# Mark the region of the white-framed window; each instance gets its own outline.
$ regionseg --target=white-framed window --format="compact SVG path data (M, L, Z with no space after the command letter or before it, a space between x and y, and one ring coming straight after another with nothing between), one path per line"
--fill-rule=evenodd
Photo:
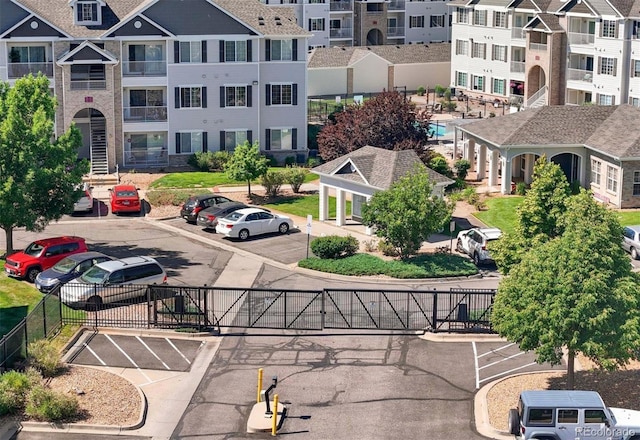
M293 105L293 94L294 85L289 83L289 84L268 84L270 99L266 105Z
M247 55L247 41L224 41L224 62L245 62L248 60Z
M505 95L506 87L506 80L504 79L498 79L494 78L493 81L492 86L493 92L494 94Z
M248 94L246 85L239 85L237 86L225 86L225 107L247 107L247 94Z
M614 192L612 193L617 193L618 187L618 176L619 170L615 167L607 164L607 191Z
M179 46L180 54L180 63L198 63L202 62L202 41L187 41L185 42L180 42Z
M325 29L325 19L323 18L310 18L308 22L309 24L309 30L312 31L324 31Z
M179 87L179 97L180 101L179 104L180 108L203 108L203 87L198 86L194 87Z
M636 107L640 107L640 98L636 97L630 97L629 100L629 104Z
M613 95L598 94L597 97L597 101L598 105L614 105L615 100Z
M600 57L600 69L599 73L605 75L611 75L616 76L616 70L617 60L616 58Z
M443 15L431 15L430 18L430 27L433 28L439 28L444 27L445 20L445 16Z
M487 21L486 18L486 10L474 10L473 19L473 24L476 25L482 26L486 26Z
M640 39L640 21L636 20L635 19L632 23L632 39Z
M459 87L467 87L468 83L468 74L465 72L456 72L456 85Z
M75 5L75 20L77 24L98 24L100 21L99 5L97 1L78 1Z
M484 84L485 78L484 76L480 76L472 75L472 90L479 91L484 91Z
M591 158L591 182L593 185L600 186L601 184L602 163L599 160Z
M472 57L475 58L480 58L485 59L486 57L486 43L478 43L474 42L472 48Z
M222 135L224 142L221 148L227 151L233 152L238 145L242 145L247 141L251 142L249 130L244 129L240 130L225 130Z
M293 52L294 47L293 40L290 39L286 40L271 40L270 45L270 61L290 61L294 59Z
M9 48L9 57L10 63L42 63L46 62L46 50L45 46L14 46Z
M275 129L267 129L267 139L268 145L270 150L288 150L295 149L294 133L296 130L292 128L279 128Z
M492 60L502 61L506 62L507 60L507 46L499 45L492 45Z
M469 53L469 41L467 40L456 40L456 55L468 55Z
M506 12L495 11L494 13L494 17L493 24L494 22L494 27L502 28L506 28L507 26L507 16Z
M410 28L424 28L424 16L410 16L410 20L409 25Z
M456 7L457 19L457 23L464 24L469 24L469 10L465 8L462 8L458 7L457 9Z
M616 21L610 20L603 20L602 23L602 32L601 36L607 38L616 38L617 36L617 25Z
M633 196L640 196L640 171L634 171L633 178Z
M191 132L178 132L176 138L176 154L190 154L203 151L203 140L204 136L202 131L193 131Z
M632 59L631 62L631 77L636 77L636 78L640 77L640 59Z

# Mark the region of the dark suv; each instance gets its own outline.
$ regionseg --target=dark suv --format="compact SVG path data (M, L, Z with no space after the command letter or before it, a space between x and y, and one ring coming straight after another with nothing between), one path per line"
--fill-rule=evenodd
M232 200L220 195L210 193L208 194L203 194L189 197L189 199L182 205L180 213L181 217L185 219L189 223L196 223L198 213L202 210L215 205L226 202L232 202Z
M20 278L24 278L31 282L34 282L38 274L44 270L48 269L67 256L73 254L88 251L84 238L73 236L63 236L33 241L25 250L13 254L6 259L5 266L5 272L10 276Z

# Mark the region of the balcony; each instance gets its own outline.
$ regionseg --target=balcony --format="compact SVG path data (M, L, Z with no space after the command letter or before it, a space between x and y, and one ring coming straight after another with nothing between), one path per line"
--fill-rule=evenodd
M160 122L167 121L167 106L150 106L148 107L124 107L123 110L125 122Z
M157 61L122 61L123 76L147 76L151 77L156 76L166 76L166 60L161 60Z
M125 146L124 153L125 155L124 166L129 167L148 167L165 166L169 164L166 145L161 147L137 148L126 148Z
M106 90L106 80L70 80L70 90Z
M512 61L510 64L510 72L515 73L524 73L525 71L525 62L519 61Z
M569 44L578 45L593 45L595 41L595 34L584 33L568 32L568 38Z
M541 51L547 51L547 44L545 43L529 43L529 48L530 50Z
M526 37L526 33L523 28L515 27L517 28L512 28L511 37L513 39L525 39Z
M344 1L339 0L335 1L330 1L330 11L352 11L353 9L352 2L350 1Z
M567 80L579 81L591 83L593 80L593 71L589 70L571 68L567 68Z
M388 5L388 11L395 10L404 10L405 8L405 0L391 0L391 1Z
M387 37L404 37L405 35L405 28L403 27L388 27L387 30Z
M334 28L330 29L330 38L352 38L353 34L353 29L349 27L350 28L340 28L336 29Z
M53 62L9 62L7 66L8 68L8 78L13 79L20 78L31 73L35 76L40 72L41 72L46 76L50 78L53 77Z

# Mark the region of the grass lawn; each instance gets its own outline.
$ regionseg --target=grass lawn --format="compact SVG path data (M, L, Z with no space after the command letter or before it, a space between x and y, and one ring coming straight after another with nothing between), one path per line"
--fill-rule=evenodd
M4 273L0 273L0 336L6 334L26 316L41 300L44 296L40 292L31 285L19 280L10 278ZM0 259L0 263L4 266L4 261Z
M487 226L499 228L504 232L513 232L517 217L515 212L524 199L522 196L510 196L508 197L491 197L486 199L487 209L473 214Z
M623 226L640 225L640 211L617 211L617 215L621 225Z
M303 195L287 197L273 203L264 205L266 208L305 218L308 214L312 214L314 221L319 219L319 194L312 194L310 195ZM329 218L335 218L336 214L336 201L335 197L329 196L329 201L328 205L329 210L328 214ZM351 212L351 203L348 199L346 202L346 211L347 213Z
M224 172L182 172L180 173L172 173L156 180L150 186L151 189L171 188L209 188L222 185L243 185L247 183L230 179ZM317 174L308 173L305 178L305 184L318 179ZM284 170L280 167L273 167L269 170ZM253 183L258 183L259 179L252 182Z

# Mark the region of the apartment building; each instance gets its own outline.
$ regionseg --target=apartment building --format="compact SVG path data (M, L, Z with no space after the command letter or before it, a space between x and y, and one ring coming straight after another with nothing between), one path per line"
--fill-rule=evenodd
M299 24L313 34L308 43L310 49L316 48L341 47L440 42L450 42L451 17L447 1L400 0L261 0L266 4L275 7L291 8Z
M452 30L451 85L463 93L491 100L508 101L526 107L560 104L582 105L588 103L604 105L625 104L640 106L640 11L633 9L634 3L618 0L457 0L450 3L453 21Z
M238 143L258 141L263 152L283 162L289 156L303 162L307 157L306 132L306 47L310 33L299 27L290 15L251 0L0 0L0 80L12 82L28 73L47 75L57 100L56 131L60 134L74 122L84 136L79 155L92 161L92 173L112 173L118 168L149 168L184 165L193 153L201 151L232 151Z

